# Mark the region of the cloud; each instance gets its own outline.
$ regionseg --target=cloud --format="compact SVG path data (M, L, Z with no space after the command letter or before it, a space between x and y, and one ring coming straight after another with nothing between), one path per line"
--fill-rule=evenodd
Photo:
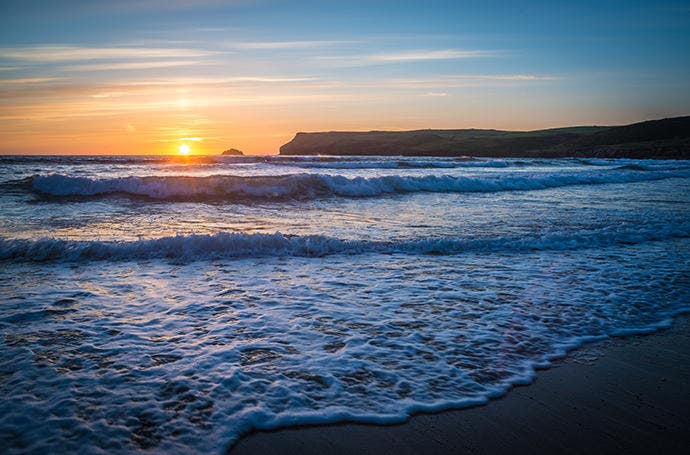
M216 54L216 52L182 48L156 48L134 47L88 47L66 46L33 46L27 47L0 48L0 58L36 62L49 62L72 61L118 59L155 58L197 58Z
M93 98L107 98L131 95L138 95L168 93L178 93L177 90L182 89L189 91L195 91L207 89L221 89L225 86L240 87L244 89L254 89L261 90L265 88L275 88L284 86L333 87L334 83L321 80L315 77L281 77L259 76L240 76L236 77L216 78L199 78L187 77L168 79L155 79L126 81L110 84L96 85L90 88L100 91L89 96Z
M107 92L90 95L91 98L111 98L129 95L131 93L127 92L122 91L118 92Z
M45 77L43 78L24 78L4 79L0 79L0 84L34 84L48 82L58 80L61 78L49 77Z
M367 56L365 59L376 62L398 62L413 61L436 60L459 59L470 58L487 57L495 55L496 52L480 50L468 50L446 49L444 50L414 51L384 54L376 54Z
M129 81L116 84L120 87L159 87L174 86L197 87L225 85L230 84L255 85L259 86L275 84L316 85L324 85L328 83L316 77L306 76L300 77L278 76L238 76L234 77L209 78L201 77L185 77L166 79L168 78Z
M227 47L232 48L246 50L284 50L297 49L314 48L337 45L340 44L350 44L356 41L327 41L321 40L319 41L282 41L260 42L240 42L227 44Z
M451 75L420 79L388 79L370 82L369 86L409 89L437 89L450 88L471 87L493 85L506 85L516 83L523 83L549 81L559 80L559 78L551 76L522 74L508 74L486 75L479 74L477 75Z
M118 74L116 79L99 82L100 74L96 73L92 78L77 77L67 78L0 79L0 102L10 102L21 105L31 100L51 100L62 102L71 99L79 99L90 98L94 100L109 101L130 96L142 99L153 97L173 97L177 99L182 95L192 98L230 92L236 94L291 92L318 89L330 89L336 87L344 87L344 84L308 76L301 77L252 75L229 77L184 77L140 79ZM89 64L85 69L112 69L113 64L99 65L95 68ZM115 68L123 68L119 63Z
M245 77L241 77L229 78L226 82L262 82L271 83L278 82L276 83L295 82L304 82L315 81L319 78L311 77L270 77L250 76Z
M165 61L143 62L129 62L109 63L89 64L66 66L61 69L66 71L98 71L121 70L149 69L173 67L199 65L203 63L196 61L191 61L183 60L181 61Z
M417 50L359 55L335 55L317 56L316 60L328 61L330 65L355 66L361 66L392 63L399 63L423 61L444 60L495 57L501 55L496 51L480 50L439 49L441 50Z
M493 80L499 80L522 81L537 81L558 80L559 78L551 76L525 75L527 74L513 74L511 75L480 75L458 76L454 76L457 78L462 78L462 77L474 79Z
M204 33L222 33L227 32L232 29L225 27L195 27L191 29L191 30L195 32Z

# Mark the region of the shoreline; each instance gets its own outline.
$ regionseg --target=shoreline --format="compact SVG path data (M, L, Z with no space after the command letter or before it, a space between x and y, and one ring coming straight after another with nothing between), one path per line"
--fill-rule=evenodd
M490 453L605 452L649 453L653 451L684 454L690 426L690 315L675 316L672 327L650 333L613 338L583 346L554 361L548 369L539 370L532 384L514 387L501 397L483 405L434 413L415 414L402 424L386 425L351 423L290 427L249 433L228 449L228 453L234 455L261 454L381 453L400 454Z

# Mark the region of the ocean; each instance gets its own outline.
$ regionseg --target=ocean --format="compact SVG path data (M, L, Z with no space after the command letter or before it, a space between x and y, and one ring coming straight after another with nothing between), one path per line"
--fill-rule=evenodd
M676 315L690 310L690 161L587 159L494 159L394 157L305 157L5 156L0 161L0 437L7 452L121 453L149 449L166 453L223 452L250 430L344 421L391 423L404 421L411 413L477 405L505 394L511 386L532 382L539 369L584 343L668 327Z

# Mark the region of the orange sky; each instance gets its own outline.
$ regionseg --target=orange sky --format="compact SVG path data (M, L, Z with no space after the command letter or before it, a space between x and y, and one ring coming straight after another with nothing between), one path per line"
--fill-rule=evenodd
M251 154L275 153L299 131L441 128L467 128L532 129L614 119L621 122L637 120L636 113L617 117L613 109L601 109L595 117L585 109L572 108L564 111L559 104L520 92L535 86L543 89L559 82L551 79L490 78L482 75L457 81L441 80L421 81L391 80L345 84L336 80L297 78L293 80L260 80L193 78L161 78L125 80L118 82L96 83L53 79L4 82L0 91L6 100L0 118L2 130L2 151L6 153L107 154L175 154L181 144L188 144L193 154L217 154L228 148L237 148Z
M268 0L214 1L87 2L64 0L53 2L9 2L0 13L0 154L174 154L183 143L195 154L216 154L233 147L251 154L275 153L299 131L360 130L399 130L433 128L487 128L525 130L577 125L610 125L687 114L690 107L690 68L687 64L690 16L686 12L652 5L625 6L601 5L594 16L585 5L553 6L548 2L529 2L516 9L511 3L441 2L432 8L427 2L285 2Z

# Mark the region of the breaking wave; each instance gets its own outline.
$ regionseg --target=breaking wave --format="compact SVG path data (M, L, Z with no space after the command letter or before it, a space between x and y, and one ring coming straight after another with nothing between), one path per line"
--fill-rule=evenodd
M505 167L512 165L519 165L540 164L539 160L525 161L512 161L500 159L477 159L469 157L461 157L441 159L413 159L402 157L369 157L365 161L359 158L334 156L296 156L262 155L228 156L193 155L189 156L161 155L150 156L142 155L117 155L49 156L38 155L34 156L0 156L0 164L59 165L64 165L66 161L73 165L115 165L119 166L130 165L220 165L247 164L265 164L306 168L360 169L377 168L387 169L412 168Z
M371 197L395 194L426 192L457 193L537 190L575 185L588 185L637 182L680 177L690 177L690 169L657 170L619 169L610 170L496 173L479 176L387 176L350 178L343 176L305 173L280 176L233 176L221 175L200 177L184 176L158 176L91 179L58 174L36 175L27 179L31 189L40 194L52 196L98 196L118 194L165 200L204 200L208 199L239 200L309 199L338 196L343 197Z
M690 223L671 224L658 224L645 226L623 225L573 233L561 232L550 232L537 236L513 236L490 238L436 238L402 241L375 241L347 240L318 235L297 236L278 233L272 234L220 233L209 235L180 235L147 240L125 241L90 241L47 238L35 240L0 238L0 260L14 260L30 262L99 260L122 261L148 259L178 259L188 261L222 258L263 257L319 257L337 254L353 255L358 254L439 254L448 255L469 252L516 252L540 250L572 250L605 247L626 244L635 244L669 239L690 237Z
M339 161L323 160L297 160L293 161L279 160L275 160L265 161L269 164L288 166L309 169L443 169L466 168L506 168L512 166L524 166L528 164L527 162L517 161L510 162L503 160L477 160L473 159L461 160L452 160L434 161L422 160L418 161L414 160L387 160L364 161L346 160Z

